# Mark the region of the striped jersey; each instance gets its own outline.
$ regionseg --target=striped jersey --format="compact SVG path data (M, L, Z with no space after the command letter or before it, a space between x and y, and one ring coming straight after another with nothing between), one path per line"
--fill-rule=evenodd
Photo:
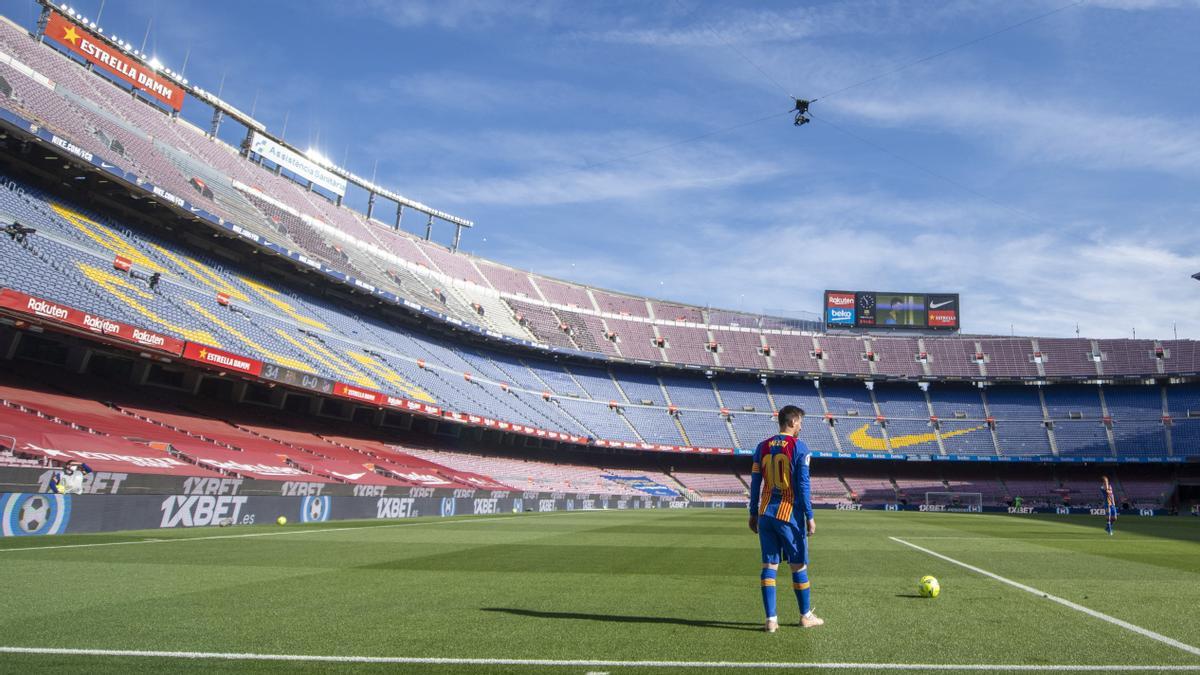
M1116 505L1111 484L1105 484L1102 490L1102 494L1106 501L1105 503L1107 507L1113 507Z
M750 508L752 513L785 521L794 521L795 510L798 506L805 520L812 519L812 512L809 473L810 452L805 443L792 436L780 434L764 440L757 447L753 455Z

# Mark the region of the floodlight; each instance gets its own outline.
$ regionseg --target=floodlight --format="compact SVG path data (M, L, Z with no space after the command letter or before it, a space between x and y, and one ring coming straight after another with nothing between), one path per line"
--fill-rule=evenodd
M157 57L152 57L148 63L152 69L157 70L161 70L164 68L163 64L159 61Z

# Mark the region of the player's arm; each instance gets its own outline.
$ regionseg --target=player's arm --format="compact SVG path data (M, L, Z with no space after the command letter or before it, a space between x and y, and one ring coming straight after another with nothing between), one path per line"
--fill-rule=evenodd
M90 474L95 471L89 467L86 463L80 463L80 467L84 475Z
M751 530L757 533L757 528L759 509L759 503L763 476L762 478L760 450L756 448L753 458L753 462L751 472L751 480L749 506L749 525Z
M807 530L809 534L815 533L815 527L811 497L809 463L811 455L806 446L802 446L803 454L798 453L793 471L794 475L794 503L801 509L805 519Z

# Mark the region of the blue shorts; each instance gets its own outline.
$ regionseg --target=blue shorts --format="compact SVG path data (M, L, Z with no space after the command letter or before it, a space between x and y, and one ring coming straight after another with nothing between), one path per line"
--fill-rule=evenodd
M1118 514L1118 508L1115 506L1108 506L1107 509L1107 514L1108 518L1113 519L1117 518Z
M781 557L792 565L807 565L808 561L806 534L794 522L784 521L768 516L761 516L758 522L760 543L763 563L777 564L781 562Z

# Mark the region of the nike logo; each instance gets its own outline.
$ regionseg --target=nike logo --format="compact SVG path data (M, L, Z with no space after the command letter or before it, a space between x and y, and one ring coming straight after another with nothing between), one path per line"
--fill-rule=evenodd
M955 301L951 300L948 300L939 303L935 303L931 302L929 306L931 310L932 309L937 309L944 306L951 304Z
M865 424L850 434L849 439L854 446L862 450L881 451L888 451L888 445L885 439L872 436L867 432L871 424ZM928 443L936 442L937 434L931 433L894 436L890 438L892 450ZM986 428L986 425L971 428L942 432L942 438L946 439L974 432Z

